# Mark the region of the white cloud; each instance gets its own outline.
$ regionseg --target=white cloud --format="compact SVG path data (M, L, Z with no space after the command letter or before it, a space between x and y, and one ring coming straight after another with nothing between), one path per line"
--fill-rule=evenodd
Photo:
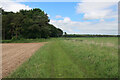
M81 1L84 2L119 2L120 0L81 0L80 3Z
M47 16L50 17L49 13Z
M120 0L15 0L13 1L22 2L82 2L80 1L85 2L118 2Z
M51 20L50 23L54 25L59 28L60 28L64 31L71 34L73 33L80 34L90 34L88 33L93 34L117 34L118 32L118 26L117 21L108 22L104 21L100 21L99 23L87 22L83 22L73 21L69 18L67 18L69 17L65 18L62 20Z
M100 19L100 20L113 18L117 18L117 11L113 11L113 10L114 9L109 7L114 6L116 5L117 7L117 3L113 2L85 2L83 1L82 3L78 3L76 9L76 10L78 14L83 13L84 15L84 19L87 20Z
M16 2L29 2L29 0L14 0ZM12 1L13 1L13 0L12 0Z
M71 34L77 33L75 34L118 34L118 22L117 17L118 17L117 13L117 9L116 11L111 7L116 5L117 7L117 2L115 2L111 0L111 2L110 2L106 0L102 1L104 0L84 0L84 1L82 0L82 3L78 3L76 9L77 13L81 15L82 12L84 14L83 17L84 20L94 20L99 19L99 21L92 22L94 21L84 22L73 21L68 17L63 17L63 20L51 20L50 23L51 23L57 27L62 29L64 31ZM109 19L113 18L116 20L114 21L106 21L106 19L107 19L111 20ZM87 2L84 2L85 1Z
M12 1L13 0L6 0L4 1L0 1L0 7L1 7L6 11L10 11L17 12L22 9L26 10L30 10L31 8L30 7L20 3Z
M59 15L56 15L55 18L58 19L63 17Z
M63 21L69 23L67 22L71 22L71 19L69 17L65 17Z

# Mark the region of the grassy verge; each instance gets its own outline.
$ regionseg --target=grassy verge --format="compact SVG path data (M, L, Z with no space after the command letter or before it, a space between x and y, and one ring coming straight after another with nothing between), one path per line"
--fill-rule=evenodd
M44 42L50 41L52 39L21 39L19 40L2 40L2 43L31 43Z
M41 48L26 62L22 65L15 71L10 75L9 74L8 78L111 78L109 77L114 78L118 76L118 61L117 50L116 48L106 47L96 45L92 44L87 44L83 43L80 41L74 41L74 42L71 40L62 40L54 39L54 41L52 41L47 44Z

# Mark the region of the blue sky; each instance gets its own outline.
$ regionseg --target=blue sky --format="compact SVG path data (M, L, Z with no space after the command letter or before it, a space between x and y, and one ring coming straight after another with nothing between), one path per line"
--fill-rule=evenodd
M71 18L71 20L76 21L82 21L80 22L89 21L94 21L92 22L96 21L94 22L99 21L99 19L89 20L85 20L83 19L84 13L78 14L77 12L76 14L76 9L78 2L20 2L23 4L27 5L32 8L39 8L45 11L46 12L48 12L46 13L50 15L50 19L55 19L56 14L57 15L60 15L64 17L66 17L66 16ZM113 5L108 8L112 9L113 11L117 11L117 5ZM113 18L109 18L111 19L104 19L107 21L112 21L116 20ZM57 20L59 20L58 18Z
M117 11L118 13L117 3L113 2L85 2L82 0L80 1L82 2L16 2L12 1L11 3L3 3L1 4L3 8L7 11L11 11L16 12L20 10L21 9L27 9L27 10L35 8L39 8L45 11L48 15L50 19L50 24L52 24L59 28L60 28L65 32L66 32L70 34L118 34L118 23L117 16L118 18Z
M60 15L64 17L67 17L65 16L69 17L74 21L84 21L82 20L83 14L80 15L76 13L76 8L77 2L23 2L25 3L21 2L24 3L22 4L29 5L29 7L34 8L39 8L45 11L45 13L46 11L48 15L49 14L51 19L55 19L56 14L57 15Z

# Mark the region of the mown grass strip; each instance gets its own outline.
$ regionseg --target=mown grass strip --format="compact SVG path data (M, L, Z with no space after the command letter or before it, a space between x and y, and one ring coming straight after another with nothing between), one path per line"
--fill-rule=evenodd
M79 71L78 69L79 69L71 60L66 54L63 50L60 45L61 43L58 41L53 41L55 42L51 42L41 48L26 62L21 66L14 72L10 75L7 77L11 78L9 77L16 78L27 78L25 77L34 78L52 78L50 77L55 78L64 78L69 77L67 78L72 77L70 78L82 77L82 72Z

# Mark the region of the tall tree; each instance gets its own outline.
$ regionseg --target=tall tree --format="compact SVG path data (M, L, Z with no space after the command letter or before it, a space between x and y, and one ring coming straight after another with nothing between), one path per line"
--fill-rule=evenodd
M3 24L3 36L5 36L5 39L12 39L12 37L16 37L14 38L18 39L18 37L29 38L43 38L54 37L58 37L62 36L63 32L61 29L55 27L54 25L50 24L49 23L50 20L45 12L40 9L36 8L35 9L27 10L20 10L20 11L16 13L10 12L5 12L3 9L3 17L2 15L3 21L2 20Z

